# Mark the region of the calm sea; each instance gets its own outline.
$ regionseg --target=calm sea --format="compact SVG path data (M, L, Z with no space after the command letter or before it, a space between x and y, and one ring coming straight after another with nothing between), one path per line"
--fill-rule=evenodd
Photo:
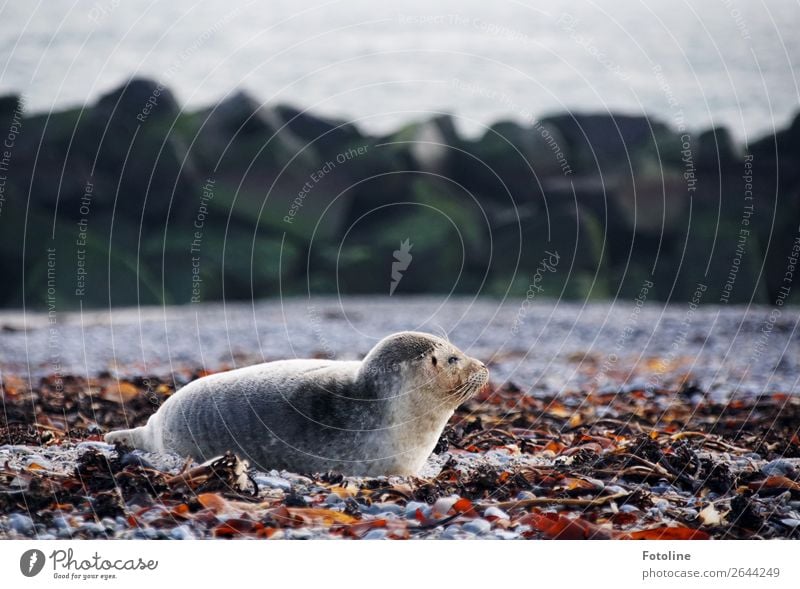
M786 124L797 111L800 99L797 76L800 59L800 6L796 0L608 1L579 3L499 0L377 2L373 0L272 0L268 2L175 0L128 2L120 0L5 0L0 8L0 92L23 92L29 110L44 111L82 104L117 86L134 74L155 77L172 88L188 108L212 103L241 87L265 101L282 101L356 121L371 131L385 131L442 110L457 114L461 128L472 135L492 121L509 118L521 121L562 110L646 112L691 129L726 124L736 136L752 138Z

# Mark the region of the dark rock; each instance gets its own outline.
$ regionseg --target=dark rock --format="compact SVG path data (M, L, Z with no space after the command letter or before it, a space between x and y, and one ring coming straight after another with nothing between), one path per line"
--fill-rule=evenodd
M307 111L302 111L289 105L277 105L275 110L280 118L289 130L307 145L311 145L325 157L333 157L345 151L348 146L362 142L364 138L355 125L344 121L316 116Z
M550 180L566 180L570 173L565 152L566 146L558 131L552 126L539 124L535 127L526 127L513 122L500 122L489 128L482 137L465 146L466 153L457 153L456 163L452 170L455 180L476 196L491 214L513 211L514 207L533 207L541 212L545 210L544 187Z
M507 182L524 182L532 186L537 184L544 178L550 176L561 176L569 174L569 158L566 152L567 146L565 139L554 125L538 123L534 126L523 126L514 122L507 121L493 124L480 139L473 144L473 152L495 173Z
M206 110L203 122L204 126L214 128L232 138L238 134L245 136L259 136L264 141L282 125L280 119L273 110L266 108L256 99L244 91L239 91Z
M798 113L788 128L780 130L753 143L749 147L749 152L762 159L774 159L777 152L779 159L788 158L800 154L800 113Z
M97 114L106 119L115 119L116 123L134 126L151 121L174 121L181 110L171 91L156 81L143 78L133 78L124 85L102 96L98 101L95 108Z
M71 202L82 194L85 180L89 173L91 164L78 145L71 145L72 136L77 132L81 113L80 108L43 115L35 115L17 119L18 131L11 154L11 161L9 183L18 194L31 196L33 202L46 206L53 207L57 199ZM5 121L10 125L14 116L13 111Z
M687 224L670 242L664 242L662 253L666 260L685 260L680 273L676 278L676 265L672 263L658 263L655 283L674 284L672 296L678 300L691 300L698 297L702 303L720 303L767 302L767 291L761 267L763 256L758 238L752 234L744 238L740 233L740 226L723 219L722 223L715 211L704 211L693 215L691 225ZM745 252L737 259L737 248ZM707 286L706 291L700 285Z
M0 96L0 122L1 128L4 132L8 132L6 126L16 110L18 109L20 101L20 95L13 95L9 94Z
M316 153L291 131L276 109L264 105L248 94L240 91L198 114L200 125L197 141L198 146L215 167L221 159L226 166L237 161L241 170L254 163L278 166L276 172L294 157L309 163L319 161Z
M677 143L674 133L664 124L644 116L613 114L567 114L554 116L543 119L541 123L551 125L558 129L564 138L570 155L569 162L576 173L597 174L609 175L629 170L632 163L643 150L652 150L662 143L673 142L673 153L666 154L664 149L659 149L661 161L672 161L677 156L679 161L679 151L675 153L674 148Z
M313 265L314 271L338 267L339 289L344 294L375 292L404 294L424 292L474 292L488 270L488 227L479 204L449 181L428 174L405 174L409 181L404 197L375 209L353 220L343 241L323 253L325 257ZM392 264L401 258L406 241L411 262L404 271L402 279L392 287Z
M27 216L23 207L5 205L1 221L0 246L5 264L22 263L23 229L27 229L27 244L33 264L41 264L42 236L54 233L51 244L58 253L56 289L60 308L77 307L75 267L79 248L75 243L81 238L80 254L90 277L82 301L86 305L153 303L162 301L162 288L153 278L161 261L164 227L168 226L167 210L176 215L195 208L191 202L198 193L197 168L186 150L186 143L175 123L182 119L171 92L148 80L133 80L126 86L104 95L94 107L26 117L14 149L7 193L31 196L31 207ZM47 276L41 271L26 272L26 289L38 297L30 303L41 304ZM85 235L79 236L78 220L84 222ZM110 258L113 262L111 277L107 271ZM154 95L156 104L147 102Z
M767 476L782 476L792 478L796 477L798 469L796 465L787 460L781 459L777 459L766 464L761 467L761 472Z
M223 218L229 214L246 224L241 233L252 236L257 227L266 226L268 230L266 237L274 237L287 231L292 235L307 237L312 233L320 216L335 194L340 193L349 183L337 180L337 173L320 173L326 164L313 145L296 136L274 108L263 105L245 93L240 92L195 115L193 123L198 132L192 152L216 182L213 203L216 211L223 211ZM322 223L320 235L327 235L337 226L335 214L325 220L333 224ZM334 209L334 213L349 202L349 197L344 197ZM291 211L295 213L290 222L283 221ZM249 272L242 276L240 282L247 280ZM225 231L224 222L217 229ZM191 231L191 222L185 228ZM312 181L312 175L319 179Z
M86 124L81 126L76 136L77 148L91 161L96 160L95 204L140 218L165 224L167 211L171 209L179 211L198 195L203 180L193 159L187 152L186 141L175 127L181 112L170 91L154 81L134 79L126 85L102 97L88 115Z
M155 468L152 464L144 458L131 452L130 452L123 455L120 460L120 464L124 467L129 466L138 466L151 469Z
M203 203L202 300L275 295L281 277L285 294L304 290L310 274L312 290L353 292L388 293L394 253L407 238L413 245L414 262L397 288L400 294L437 291L505 293L510 280L514 292L525 293L545 253L556 251L570 268L546 273L543 284L548 295L568 297L614 293L637 295L644 281L652 279L664 289L650 294L691 300L700 281L710 285L702 300L718 301L737 253L744 211L741 153L726 129L716 128L692 137L646 117L614 114L562 114L528 125L499 121L475 141L460 136L453 117L441 116L409 125L386 137L364 136L354 125L285 105L269 106L241 91L200 112L183 113L169 89L152 80L136 78L100 98L94 107L23 117L5 185L0 227L0 272L17 276L25 268L25 291L41 305L47 277L42 265L43 236L56 231L51 244L59 253L56 291L61 309L74 305L77 222L88 214L88 234L83 257L91 279L83 305L138 304L188 301L191 271L190 248L205 186L213 179L213 198ZM750 145L757 208L751 219L731 301L777 300L796 229L800 191L800 116L788 127ZM14 116L19 96L0 96L0 117ZM22 305L20 289L0 291L0 305ZM93 185L88 213L81 208L89 182ZM281 257L281 269L263 262Z
M723 127L718 127L701 132L697 139L697 164L701 166L715 169L719 167L725 168L734 165L738 165L742 158L741 149L736 144L728 129Z
M649 165L643 164L637 165L634 174L621 174L612 185L609 195L613 200L616 210L622 214L614 220L624 221L624 226L639 234L661 235L665 233L672 234L683 227L685 223L685 216L690 200L687 185L681 173L676 170L653 163Z
M433 173L447 175L451 171L457 156L455 151L463 147L463 143L457 131L452 117L448 115L441 115L426 121L410 125L403 129L392 138L399 143L398 148L404 148L408 150L415 168Z

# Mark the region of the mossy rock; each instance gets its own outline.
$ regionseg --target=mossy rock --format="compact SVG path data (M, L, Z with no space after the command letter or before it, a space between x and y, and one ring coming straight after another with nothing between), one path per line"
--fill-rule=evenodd
M702 293L702 302L711 304L728 303L764 303L768 301L766 285L760 271L763 255L758 237L752 232L746 235L740 233L743 228L738 224L723 219L717 224L717 218L698 216L693 223L683 252L683 237L674 241L671 248L665 250L658 266L657 277L660 293L664 292L664 285L676 283L670 298L681 301L691 301L700 283L707 288ZM742 256L736 255L741 246Z
M488 260L488 229L477 204L450 183L429 174L415 174L411 183L408 198L402 201L380 205L353 222L341 242L319 250L320 262L311 270L316 272L318 267L338 268L339 288L342 293L388 292L403 294L422 292L466 292L478 288ZM408 267L401 269L402 277L392 288L392 264L402 265L408 256Z
M607 253L604 247L604 233L602 225L595 215L586 209L569 207L565 202L559 206L551 208L549 220L544 213L534 213L522 220L522 239L521 246L516 228L511 228L497 235L496 248L503 253L492 265L492 291L496 294L502 294L510 285L512 293L520 297L527 291L531 283L540 281L546 292L539 295L554 298L563 296L583 298L587 296L600 297L609 293L607 258ZM548 265L554 269L541 272L542 276L534 282L534 278L544 262L556 256L558 262Z

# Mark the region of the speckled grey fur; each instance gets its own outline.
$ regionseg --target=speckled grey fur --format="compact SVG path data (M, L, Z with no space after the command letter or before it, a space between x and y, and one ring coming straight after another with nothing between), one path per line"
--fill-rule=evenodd
M289 360L266 363L212 375L196 380L173 395L143 427L106 434L106 442L122 441L144 450L160 452L169 451L203 461L230 450L264 470L275 468L307 473L333 470L353 475L415 474L423 466L455 408L487 382L489 372L481 362L468 357L444 339L417 332L403 332L383 338L362 361Z

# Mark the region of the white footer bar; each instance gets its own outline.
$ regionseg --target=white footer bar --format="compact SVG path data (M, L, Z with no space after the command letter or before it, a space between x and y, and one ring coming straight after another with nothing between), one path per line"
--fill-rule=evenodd
M0 586L17 588L85 586L124 588L165 587L167 583L186 583L185 589L223 588L255 586L282 587L340 586L354 581L384 589L419 587L579 587L719 587L776 588L800 586L800 544L796 541L704 541L670 542L605 541L261 541L86 541L0 541Z

